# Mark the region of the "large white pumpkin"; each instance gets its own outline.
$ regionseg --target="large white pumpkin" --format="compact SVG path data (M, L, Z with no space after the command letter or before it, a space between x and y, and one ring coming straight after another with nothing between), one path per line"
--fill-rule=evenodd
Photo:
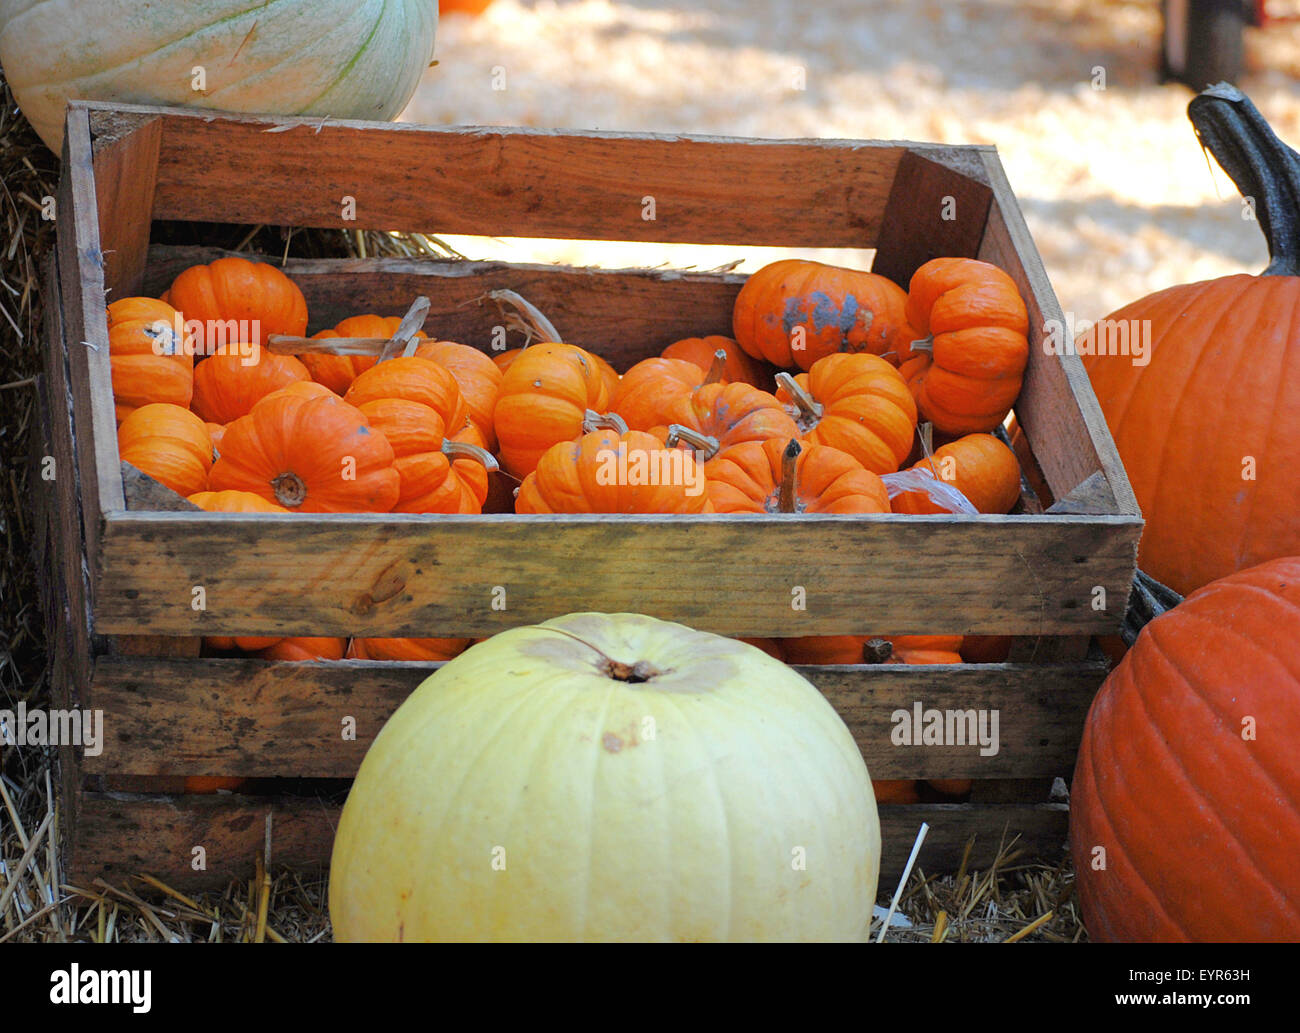
M261 113L326 115L338 118L382 120L396 118L412 95L432 56L437 17L437 0L275 0L266 4L234 0L0 0L0 62L20 107L47 145L58 154L62 143L66 99L107 100ZM204 91L195 91L196 68L202 68Z
M394 714L369 749L342 813L333 852L328 904L337 941L550 940L861 940L868 929L877 887L881 835L870 777L850 733L820 692L792 670L750 645L639 615L580 613L501 633L454 659L423 683Z

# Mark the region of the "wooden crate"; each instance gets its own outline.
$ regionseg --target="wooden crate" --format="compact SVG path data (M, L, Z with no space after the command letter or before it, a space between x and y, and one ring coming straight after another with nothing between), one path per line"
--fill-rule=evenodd
M58 703L104 710L107 741L100 755L62 754L64 853L72 883L148 870L178 886L218 882L249 869L272 821L272 860L306 866L327 862L342 796L368 745L390 713L437 665L369 662L295 663L199 658L197 636L215 634L479 636L576 610L637 611L732 635L967 633L1018 635L1011 663L944 667L802 667L852 729L875 778L978 778L971 804L882 807L886 877L898 871L922 819L932 826L921 864L930 871L956 866L971 834L978 834L972 864L986 863L1004 835L1018 835L1029 852L1058 857L1067 832L1065 806L1047 800L1052 777L1070 775L1086 709L1105 671L1089 640L1120 625L1143 522L1079 360L1043 349L1044 321L1063 318L993 148L831 140L769 141L493 128L445 128L250 117L77 103L70 107L59 201L57 265L49 275L47 450L59 470L45 503ZM1028 302L1033 350L1015 417L1048 494L1009 516L848 517L233 515L169 509L180 501L117 458L104 298L159 292L181 266L215 257L213 250L149 246L153 220L747 245L880 248L875 268L901 283L934 255L975 255L1009 271ZM466 302L493 287L515 287L547 311L570 339L624 367L687 334L727 333L741 275L376 259L288 261L317 329L358 311L401 313L417 293L431 298L430 329L486 350L496 313ZM930 708L998 708L1001 751L890 745L890 712L919 700ZM252 776L267 795L201 797L159 792L187 774ZM792 586L806 586L807 609L791 610ZM356 718L357 740L340 739L342 717ZM343 196L356 198L355 222L342 219ZM656 198L657 219L642 219L644 196ZM506 610L489 605L495 587L506 588ZM193 870L195 846L206 849L206 871ZM191 608L195 586L206 589L206 609ZM950 197L958 218L940 217Z

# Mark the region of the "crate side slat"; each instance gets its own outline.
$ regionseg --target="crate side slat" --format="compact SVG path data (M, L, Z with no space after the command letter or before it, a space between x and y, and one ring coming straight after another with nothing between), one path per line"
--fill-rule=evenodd
M685 337L731 333L731 312L745 276L663 270L616 270L453 260L379 258L365 259L289 260L282 268L302 289L312 318L311 331L331 327L344 318L363 312L402 316L418 294L430 297L431 307L425 324L426 332L492 352L494 342L505 340L493 330L504 321L496 305L481 298L487 291L506 288L519 292L546 313L566 341L596 352L622 370ZM218 249L153 246L145 288L159 294L183 268L233 253ZM516 347L523 339L516 336L508 344Z
M94 695L105 714L105 745L101 755L84 759L88 773L127 772L145 775L221 775L255 777L353 777L375 735L403 700L441 665L364 662L273 663L257 660L179 660L103 657L96 665ZM875 778L990 778L1061 774L1072 767L1088 706L1106 671L1103 663L1066 665L956 665L944 667L889 665L874 669L805 666L794 668L822 691L852 732ZM891 740L896 709L911 715L916 702L926 709L998 711L998 752L984 757L976 746L896 746ZM355 720L355 740L341 739L343 718Z
M89 887L97 877L119 885L134 873L149 873L177 889L222 889L231 878L246 878L254 872L254 857L264 852L266 814L272 812L271 862L308 870L328 865L341 808L338 804L307 798L281 798L268 801L250 797L146 797L88 792L84 795L81 833L86 846L70 868L68 882ZM919 825L924 821L931 826L917 865L927 873L956 871L971 835L977 838L966 870L986 869L998 853L1002 838L1019 837L1018 848L1028 856L1059 858L1068 830L1068 809L1059 804L981 806L933 804L879 807L882 837L880 893L890 892L904 865ZM197 872L192 865L196 845L205 848L206 868Z
M104 280L109 302L138 294L147 257L161 140L161 122L153 120L127 136L113 141L94 141L92 145L100 239L107 242L104 258Z
M441 636L483 635L577 610L637 611L725 634L776 636L849 633L1112 634L1120 621L1133 569L1134 518L1061 516L953 517L831 516L528 516L285 515L121 512L108 517L96 601L96 628L109 633L294 635ZM1111 611L1092 610L1092 589L1100 584L1115 603ZM205 587L204 608L193 607L195 585Z
M984 153L995 198L978 258L1000 266L1015 279L1029 310L1030 359L1016 408L1017 419L1056 498L1061 500L1098 470L1104 474L1111 498L1096 506L1095 511L1139 516L1139 507L1079 356L1047 354L1044 345L1049 321L1060 328L1066 345L1072 344L1070 330L996 153Z
M103 259L98 228L94 173L86 112L70 108L67 115L62 170L59 187L56 250L58 256L65 340L67 344L76 433L81 499L86 537L87 560L92 571L97 570L101 519L103 514L124 509L117 445L108 338Z

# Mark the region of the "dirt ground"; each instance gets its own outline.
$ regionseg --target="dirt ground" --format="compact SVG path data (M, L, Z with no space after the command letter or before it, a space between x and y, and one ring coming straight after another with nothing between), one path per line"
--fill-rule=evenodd
M1081 318L1096 319L1131 300L1174 283L1263 268L1267 255L1257 224L1244 220L1233 184L1203 157L1184 114L1190 90L1156 83L1160 22L1157 0L906 0L824 0L796 3L785 0L564 0L498 0L480 20L448 15L439 27L437 59L403 118L432 123L501 124L756 136L903 139L996 145L1063 306ZM1300 26L1248 30L1246 89L1283 138L1300 146ZM705 269L748 254L745 271L770 258L770 252L710 247L679 252L661 245L612 246L515 241L492 244L453 237L474 257L583 261L607 265L694 263Z

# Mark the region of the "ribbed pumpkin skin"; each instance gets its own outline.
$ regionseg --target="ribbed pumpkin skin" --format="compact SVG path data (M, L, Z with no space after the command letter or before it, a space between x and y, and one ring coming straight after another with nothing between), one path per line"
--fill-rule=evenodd
M574 440L581 435L585 410L605 413L611 397L606 379L594 357L581 348L563 343L542 342L522 350L506 367L494 414L494 423L503 467L513 476L522 478L535 469L543 454L554 444Z
M208 489L209 471L213 463L211 440L204 422L185 408L167 403L152 403L134 410L118 428L118 443L120 458L184 497Z
M758 648L639 615L588 613L506 631L466 651L426 680L385 724L364 759L338 824L330 871L329 910L337 941L861 941L869 926L877 884L880 831L869 776L853 738L822 694ZM636 684L611 678L605 665L610 658L627 665L646 662L662 673ZM796 846L819 862L792 866Z
M645 432L631 431L621 436L609 429L588 433L576 441L559 443L546 451L534 471L523 480L516 502L517 514L580 513L712 513L703 470L695 466L692 483L686 484L686 465L697 462L691 455L676 456L658 439ZM665 461L662 469L683 471L680 483L621 483L607 474L611 469L606 456L624 456L630 471L637 452L655 461Z
M625 420L629 429L648 432L655 426L686 422L691 393L703 384L706 373L693 363L685 360L657 357L651 357L636 363L623 375L609 407Z
M117 422L121 422L135 409L148 403L168 403L186 407L190 405L193 388L193 358L183 350L183 317L164 301L143 297L132 297L118 300L108 306L108 320L111 374Z
M896 472L912 450L918 411L906 383L894 366L872 354L833 354L818 360L807 374L800 374L793 379L824 409L820 417L801 415L791 395L782 386L776 394L799 424L805 441L830 446L847 452L875 474Z
M295 357L259 350L256 363L249 363L241 356L233 354L212 356L200 362L194 372L193 410L207 422L228 424L250 412L253 406L265 396L296 381L307 381L310 376L306 367Z
M1009 513L1020 496L1020 467L1014 453L995 436L981 433L967 435L934 450L930 460L923 459L912 466L959 490L981 514ZM945 513L950 511L920 492L906 492L891 499L892 511L896 513L919 514Z
M410 99L432 55L438 8L429 0L285 0L251 4L241 0L191 0L177 5L137 0L0 0L0 59L19 105L55 155L61 152L64 100L78 98L261 113L327 115L335 119L394 119ZM206 68L206 90L192 89L195 64Z
M399 498L400 476L393 466L394 450L382 433L370 427L363 412L335 397L310 397L282 391L258 403L251 412L228 426L223 439L223 453L214 465L209 481L212 490L247 490L298 512L388 512ZM306 495L299 501L286 499L280 481L290 476L298 478Z
M733 336L747 354L779 366L808 370L819 358L837 352L894 353L901 356L913 337L905 313L906 293L891 280L876 274L796 258L774 262L752 273L738 294L733 311ZM803 328L803 347L791 347L797 328Z
M345 394L356 376L374 366L378 355L333 355L325 353L304 353L298 357L308 370L313 380L322 384L341 396ZM351 338L390 338L398 331L402 316L382 317L371 313L345 318L335 326L312 335L312 339ZM421 330L416 336L421 338L425 336Z
M289 512L286 508L263 498L253 493L244 491L227 490L225 491L208 491L198 492L188 496L188 500L205 511L239 513L256 513Z
M796 488L794 502L796 512L817 513L889 513L888 493L882 481L845 452L823 445L808 445L803 448L795 462ZM708 494L717 513L776 513L779 508L785 440L774 438L759 442L748 442L733 446L705 464L704 470L708 483Z
M1139 565L1154 578L1184 595L1228 573L1280 556L1300 554L1300 367L1300 277L1240 275L1169 288L1120 309L1109 320L1151 320L1151 358L1147 366L1134 366L1130 356L1083 356L1085 365L1146 521L1139 549ZM1080 351L1094 347L1095 332L1091 330L1076 344ZM1254 457L1254 480L1244 479L1246 457Z
M1100 690L1087 719L1071 791L1071 843L1085 922L1092 939L1105 941L1294 941L1300 938L1300 768L1296 748L1300 734L1300 558L1289 556L1240 572L1205 587L1148 625ZM1106 849L1106 871L1092 869L1096 846ZM1256 722L1257 739L1243 740L1243 718Z
M497 446L493 417L504 374L490 357L472 347L451 341L431 341L417 346L416 356L429 359L446 369L453 375L467 406L469 418L479 432L485 447L494 452Z
M316 660L340 660L344 658L348 640L341 638L317 637L290 637L281 639L273 645L261 650L259 654L263 659L297 662Z
M773 385L773 370L769 365L748 355L733 338L719 335L686 338L669 345L662 353L661 357L689 361L706 373L713 364L715 351L722 349L727 355L723 378L726 382L740 381L763 390L771 390Z
M185 314L186 320L196 320L204 325L201 333L202 349L196 356L215 356L214 346L219 343L214 321L247 321L247 336L240 339L261 345L269 334L303 336L307 325L306 301L297 285L276 266L232 256L188 268L179 274L167 291L168 303Z
M433 638L355 638L350 643L347 654L347 658L387 661L444 661L452 659L469 647L473 639Z
M740 443L778 438L784 443L799 436L798 427L775 396L744 383L707 384L690 394L688 404L683 408L681 425L717 440L720 452ZM652 434L665 441L669 430L665 425L652 428Z

